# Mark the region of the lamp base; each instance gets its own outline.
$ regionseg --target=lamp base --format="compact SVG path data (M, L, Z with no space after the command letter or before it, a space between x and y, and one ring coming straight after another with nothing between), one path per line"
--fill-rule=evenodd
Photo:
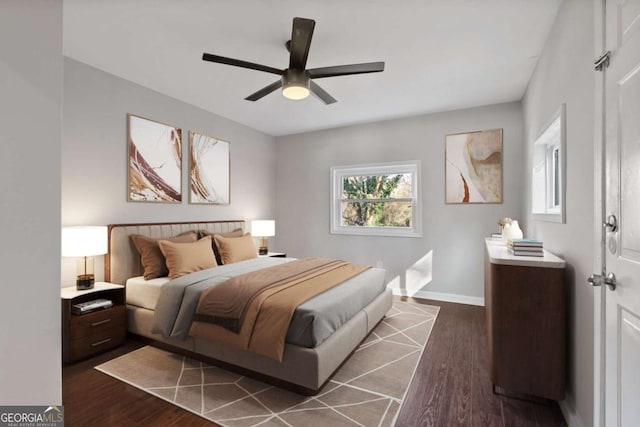
M79 275L77 276L76 285L77 290L85 290L92 289L94 286L95 279L93 274L87 274L83 275Z
M266 247L260 247L258 253L260 255L267 255L268 253L268 248Z

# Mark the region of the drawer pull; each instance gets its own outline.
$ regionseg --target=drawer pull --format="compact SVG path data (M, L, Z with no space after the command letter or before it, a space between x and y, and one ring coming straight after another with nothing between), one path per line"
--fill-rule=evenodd
M92 347L96 347L109 342L110 340L111 342L111 338L107 338L107 339L94 343L91 344Z
M109 318L104 320L92 323L91 324L92 327L98 326L109 322L111 321L111 318Z

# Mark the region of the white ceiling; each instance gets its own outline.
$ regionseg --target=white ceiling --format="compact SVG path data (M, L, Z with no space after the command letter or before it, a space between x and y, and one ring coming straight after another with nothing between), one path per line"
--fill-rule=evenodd
M64 55L272 135L283 135L418 114L437 112L512 101L521 99L562 0L270 0L64 0ZM280 68L288 67L288 53L283 44L290 38L292 22L294 16L315 19L316 25L308 61L308 68L385 60L386 70L382 73L320 79L315 81L339 101L334 105L325 105L313 96L301 101L286 100L278 90L255 103L242 99L278 78L272 74L201 61L203 51Z

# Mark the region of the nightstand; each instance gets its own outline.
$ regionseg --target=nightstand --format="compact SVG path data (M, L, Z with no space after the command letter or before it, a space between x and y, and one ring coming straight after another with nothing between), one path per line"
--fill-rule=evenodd
M78 290L74 287L61 288L62 314L62 336L63 362L70 363L102 352L115 347L123 343L126 336L126 319L125 290L124 286L103 282L95 283L94 288L87 290ZM107 299L113 302L112 307L80 315L72 314L72 305L83 302L90 301L97 299Z
M275 257L284 258L287 256L286 253L276 252L269 252L265 255L257 255L260 257Z

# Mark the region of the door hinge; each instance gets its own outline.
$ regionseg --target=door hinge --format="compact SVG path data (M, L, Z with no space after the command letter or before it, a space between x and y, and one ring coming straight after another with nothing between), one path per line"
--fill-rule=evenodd
M608 51L604 53L594 61L595 69L597 71L602 71L605 69L604 68L608 67L610 62L611 53L612 52Z

